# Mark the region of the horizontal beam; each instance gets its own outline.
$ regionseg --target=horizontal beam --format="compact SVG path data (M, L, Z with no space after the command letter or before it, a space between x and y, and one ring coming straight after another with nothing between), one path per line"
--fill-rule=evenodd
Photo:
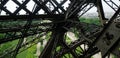
M0 44L1 44L15 40L27 37L32 36L36 34L39 34L43 32L47 32L53 30L51 29L44 30L40 29L38 30L34 31L36 32L32 31L28 33L26 33L26 35L21 34L21 35L12 36L7 38L4 38L0 39Z
M41 18L54 18L52 19L57 18L62 18L60 19L65 18L63 14L42 14L40 15L0 15L0 21L7 20L24 20L33 19L37 19L37 20Z
M0 33L13 32L19 32L24 29L26 29L26 27L22 26L18 26L20 27L16 27L6 28L1 28L0 31L1 29ZM45 23L43 24L32 24L29 29L38 27L39 26L49 26L53 23Z

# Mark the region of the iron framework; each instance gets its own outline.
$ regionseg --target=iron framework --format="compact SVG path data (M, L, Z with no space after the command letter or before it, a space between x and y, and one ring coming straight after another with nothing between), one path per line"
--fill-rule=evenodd
M69 58L89 58L97 53L101 52L103 58L108 57L111 53L115 55L119 58L120 56L120 52L119 48L120 42L120 22L115 20L119 20L120 12L120 1L108 0L0 0L0 35L2 35L0 38L0 45L17 40L17 42L15 46L10 47L4 51L3 50L0 54L0 58L5 58L6 56L14 58L16 58L17 54L18 54L32 46L37 43L42 41L41 37L45 35L47 36L48 33L51 33L49 37L49 39L39 58L57 58L66 57L66 54L70 55L69 56ZM101 22L101 26L94 25L86 23L80 22L79 19L82 16L88 11L94 7L97 8L97 11L99 19ZM67 32L71 32L76 33L72 30L75 30L76 31L78 35L78 39L68 44L66 40L66 34ZM105 11L103 3L106 3L110 8L114 10L114 14L112 15L110 19L105 17ZM29 39L30 37L34 37L29 41L27 41L24 45L23 43L25 38ZM92 27L89 28L93 28L92 31L86 31L86 29L88 25ZM9 2L17 6L12 8L8 7L9 4ZM31 2L35 5L31 6L31 9L27 7L29 7L30 2ZM87 46L89 48L82 48L81 45ZM59 48L60 46L60 50L56 50L58 46ZM68 6L64 5L68 2ZM39 34L39 36L35 37L36 36L34 35ZM80 52L78 49L79 47L81 50ZM79 51L79 53L77 52L75 51ZM26 45L27 47L27 48L25 47Z

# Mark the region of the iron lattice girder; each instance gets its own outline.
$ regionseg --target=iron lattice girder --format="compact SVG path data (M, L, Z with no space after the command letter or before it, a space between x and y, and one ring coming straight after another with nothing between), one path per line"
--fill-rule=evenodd
M119 33L119 29L117 27L116 29L116 25L115 27L116 23L114 23L114 21L118 16L120 12L120 7L110 19L106 25L105 25L103 29L98 36L97 38L96 36L96 38L93 44L94 44L100 49L102 53L102 57L106 57L107 54L114 45L119 39L120 38L119 35L116 35ZM112 32L113 29L114 29L116 30ZM105 41L106 40L105 37L106 39L107 37L107 41ZM103 41L105 42L104 43L102 43ZM109 37L113 36L112 37L112 38ZM107 43L110 42L112 43ZM101 47L102 45L103 47ZM119 23L119 22L118 21L118 23ZM115 37L114 38L114 36L115 36ZM103 46L103 45L104 45L105 46Z
M74 0L74 2L73 0L67 10L66 14L66 18L73 17L71 16L76 16L80 15L81 16L94 6L95 3L96 5L96 0L81 0L77 1L79 0ZM85 11L86 7L88 7L87 10L86 9ZM87 6L92 5L89 7ZM83 13L80 12L84 11L83 12ZM79 14L80 13L82 14Z
M95 5L90 6L89 8L84 8L90 4L88 3L93 3L94 4L95 2L95 0L91 1L93 2L89 1L85 0L86 1L76 1L76 3L74 3L79 5L77 7L77 5L73 7L73 8L69 10L69 7L71 7L70 5L68 8L68 10L67 10L62 7L64 7L63 3L64 5L67 1L68 3L68 0L64 0L59 3L57 2L59 1L54 0L50 1L52 0L44 0L46 1L39 0L41 1L33 0L33 1L35 4L33 9L31 12L29 9L28 10L26 5L32 0L28 0L24 1L21 3L20 2L16 0L12 0L12 1L19 6L17 8L12 14L11 11L8 10L5 5L8 4L6 3L10 1L9 0L5 0L1 1L1 9L0 7L1 12L4 11L5 11L8 16L7 18L6 18L2 16L1 16L0 20L7 19L11 18L10 19L13 17L13 19L15 18L15 19L18 18L18 19L25 18L26 20L27 16L29 20L29 18L33 19L31 18L37 18L35 17L40 18L38 17L39 13L38 12L42 9L45 13L50 14L50 15L55 17L54 13L55 14L65 14L66 12L71 14L65 16L70 17L72 16L70 15L76 15L73 17L77 16L77 14L83 10L85 10L81 13L80 17L81 16L85 13L91 8ZM50 11L49 6L45 5L48 3L51 3L51 5L49 5L54 7L52 11L51 9ZM23 15L19 14L19 13L22 9L27 13ZM76 11L72 11L73 9L78 10ZM81 8L81 6L83 8L82 9L79 10L79 8ZM61 13L59 10L59 9L62 11ZM17 16L16 15L20 15L20 17ZM83 5L85 4L87 5L85 6ZM15 16L17 17L16 18L14 17ZM82 3L83 2L84 2L86 3ZM71 0L70 2L72 2ZM83 7L82 6L83 6L85 7ZM59 13L56 13L57 12ZM70 13L71 12L73 13ZM9 17L10 16L12 17Z
M29 10L26 5L32 0L26 0L21 3L20 2L16 0L13 0L11 1L17 5L19 6L15 8L17 9L12 13L12 11L8 10L6 6L5 5L11 0L3 0L2 2L1 0L1 4L0 8L1 12L3 11L7 13L5 14L12 15L19 15L19 13L22 9L23 10L27 13L26 14L32 15L39 14L39 11L42 10L46 13L49 14L62 14L60 13L64 14L67 12L65 11L69 11L63 8L66 7L62 4L66 4L64 3L68 2L68 0L64 0L59 3L58 1L54 0L44 0L46 1L38 0L40 1L36 0L31 1L35 3L35 4L32 11ZM85 4L93 3L94 5L95 1L96 0L91 1L87 0L82 1L78 1L74 0L77 2L74 4L80 4L78 7L76 5L77 9L77 10L83 6ZM50 9L49 6L46 5L49 3L52 4L50 6L53 6L53 10ZM81 4L81 2L86 2L84 3ZM72 13L74 16L74 10L73 13ZM62 12L59 11L60 9L61 11ZM78 13L80 11L79 9ZM74 9L75 5L73 8ZM76 10L75 13L77 12ZM56 13L57 12L59 13Z
M67 7L67 11L63 6L65 5L62 5L68 1L69 0L64 0L60 2L59 2L55 0L33 0L31 1L35 3L35 6L34 6L32 11L31 11L27 8L27 4L32 0L26 0L21 3L17 0L11 0L11 1L17 5L18 5L18 6L14 12L11 11L7 9L7 7L5 6L10 0L2 0L1 2L0 0L1 5L0 3L0 12L4 12L3 11L7 14L3 15L0 15L0 22L5 21L10 20L8 21L14 20L12 21L16 20L20 20L27 21L28 25L22 28L15 28L14 30L14 26L12 29L7 28L9 29L0 29L5 31L0 31L2 33L6 33L6 34L10 32L14 33L18 32L22 30L23 30L25 31L21 32L21 35L13 36L2 39L0 39L0 44L10 41L18 39L21 39L25 37L31 36L35 34L38 34L40 32L48 32L41 29L36 30L35 28L35 31L31 30L28 29L33 28L35 27L33 26L28 22L32 22L32 20L42 20L47 19L54 22L51 22L54 23L57 21L60 21L66 19L70 20L71 19L76 18L80 12L84 11L81 15L81 16L85 13L91 8L96 5L99 6L96 8L98 8L100 16L103 19L105 19L104 14L103 16L101 15L105 13L104 12L102 8L104 7L100 6L103 4L97 5L100 3L95 3L99 1L94 0L70 0L70 4L68 8ZM101 39L102 35L100 35L98 36L96 41L91 44L93 44L92 46L96 45L101 51L103 55L103 56L109 52L109 51L114 44L115 44L118 39L119 38L115 38L115 41L113 42L111 43L113 44L109 46L111 47L105 47L107 46L103 47L106 48L104 52L104 49L98 46L102 46L98 44L101 43L102 40ZM53 40L50 44L49 46L49 43L47 48L44 48L48 50L44 51L43 52L43 58L47 57L46 56L46 55L50 56L48 58L53 54L51 54L53 46L52 48L51 46L57 45L56 44L52 42L55 42L55 39L51 39ZM63 29L63 25L68 26L70 25L59 23L58 24L60 24L60 25L56 27L56 29L55 33L56 33L53 37L57 37L55 36L56 34L60 35L59 34L63 36L63 35L59 33L61 32L57 33L57 32L59 28L59 31L62 27ZM73 51L69 51L74 47L74 44L71 48L70 46L66 47L65 48L69 49L65 51L71 52L71 54L75 57L77 57ZM106 26L110 27L107 24L103 30L100 34L103 34L107 31L105 30L104 29L108 28ZM25 14L20 14L20 11L23 10L27 13ZM88 10L84 10L88 5L92 4L94 4L90 7L86 9ZM42 10L46 13L41 15L42 14L39 13L40 10ZM120 11L117 11L116 14L116 15L113 16L112 19L116 18L116 17L118 13L117 12L120 12ZM14 57L15 57L19 50L19 48L14 49L17 50ZM49 4L51 5L49 6L53 6L53 9L50 9L50 7L46 5ZM50 50L51 52L48 52L49 48L51 48ZM34 26L37 27L41 25L39 25ZM19 47L22 44L18 44ZM64 44L63 46L67 46L67 45ZM59 38L58 39L61 37L59 35ZM113 0L109 0L111 1ZM53 24L55 25L57 25L55 24ZM78 41L77 43L79 43ZM28 35L25 35L26 34Z
M55 11L56 12L60 13L59 10L58 10L59 8L62 12L61 13L66 13L64 12L67 11L63 8L63 4L66 3L67 0L61 1L61 3L57 3L59 2L55 0L44 0L46 1L41 0L37 1L39 0L34 0L31 2L35 3L35 4L32 11L29 10L26 5L32 0L26 0L21 2L23 3L21 3L17 0L13 0L11 1L17 5L19 6L15 8L17 9L12 13L12 11L8 10L6 6L5 5L11 0L3 0L1 1L0 2L1 2L0 7L1 13L3 11L7 13L5 14L14 15L18 15L21 10L23 9L26 13L27 14L38 14L38 12L42 9L45 13L49 14L53 14L54 13L55 15ZM46 5L49 3L52 4L50 6L54 6L53 10L50 10L49 6ZM11 7L11 9L12 9L12 8Z

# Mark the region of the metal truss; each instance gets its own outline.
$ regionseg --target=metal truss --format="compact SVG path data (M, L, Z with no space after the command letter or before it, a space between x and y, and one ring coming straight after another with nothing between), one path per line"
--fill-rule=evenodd
M17 54L18 54L24 51L35 44L39 43L37 42L41 42L45 39L41 39L42 36L49 36L49 39L41 54L40 56L39 54L39 58L68 58L90 58L97 53L101 52L102 56L102 58L108 57L109 58L109 54L111 54L111 53L117 56L118 57L120 57L120 52L119 48L120 42L120 35L119 37L120 31L120 22L114 20L118 19L120 12L120 6L115 1L111 0L66 0L20 0L0 0L0 35L2 35L0 38L0 45L4 44L17 40L17 43L13 46L9 47L9 48L2 52L0 52L0 58L10 57L15 58L16 58ZM92 7L96 7L97 9L99 19L101 22L101 26L96 25L87 23L80 22L79 18L92 8ZM102 2L104 2L110 7L113 9L115 13L114 14L110 19L106 18L104 8L104 6ZM66 33L68 32L72 32L77 35L76 36L78 39L72 42L72 40L69 44L67 41ZM23 43L25 38L29 39L29 38L33 37L32 40L28 41L24 44ZM9 3L11 3L16 6L12 8L8 7ZM27 4L30 4L30 2L35 5L30 6ZM87 28L90 26L91 30L89 32ZM66 7L65 3L68 3L68 7ZM84 44L84 48L80 46ZM40 35L36 37L35 36L36 34ZM60 46L59 50L56 49ZM31 9L29 8L27 7L31 7ZM85 47L86 45L87 47L87 48ZM118 1L119 2L120 4L120 1Z

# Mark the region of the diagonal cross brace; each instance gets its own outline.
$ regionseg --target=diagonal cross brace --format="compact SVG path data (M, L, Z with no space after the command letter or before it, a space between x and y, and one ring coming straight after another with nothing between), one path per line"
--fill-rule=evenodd
M54 13L56 11L60 8L64 13L65 11L62 6L67 0L62 1L60 4L55 0L52 1L58 6L56 7L55 8L52 12Z
M52 13L48 7L40 3L38 2L40 1L34 0L33 0L37 5L43 9L46 13L51 14L52 14Z
M25 0L22 4L16 0L13 0L15 4L16 3L18 6L19 4L19 8L12 14L15 15L22 9L24 9L27 13L32 14L32 12L31 12L27 9L26 8L26 4L31 0Z
M3 0L2 2L1 0L0 9L4 11L8 14L12 14L9 10L5 9L7 8L3 6L10 0Z

